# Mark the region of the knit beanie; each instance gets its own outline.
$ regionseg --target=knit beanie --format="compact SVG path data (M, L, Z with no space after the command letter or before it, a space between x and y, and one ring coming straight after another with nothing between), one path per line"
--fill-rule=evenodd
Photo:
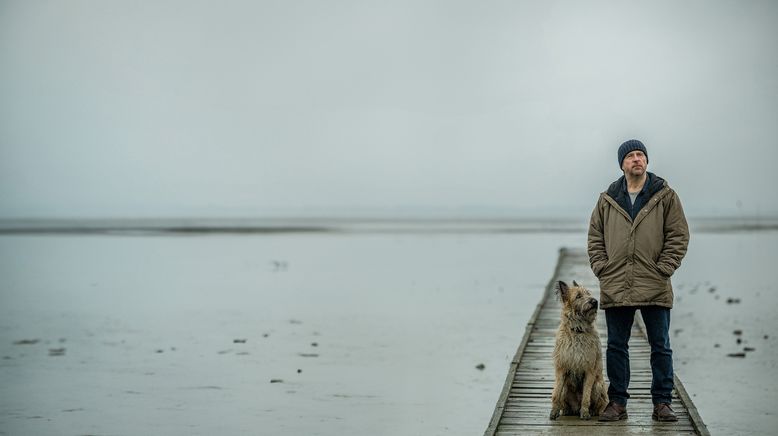
M619 168L622 168L623 161L626 155L633 151L638 150L642 151L646 158L646 163L648 163L648 156L646 148L644 144L640 141L636 139L628 140L621 144L618 150L618 158Z

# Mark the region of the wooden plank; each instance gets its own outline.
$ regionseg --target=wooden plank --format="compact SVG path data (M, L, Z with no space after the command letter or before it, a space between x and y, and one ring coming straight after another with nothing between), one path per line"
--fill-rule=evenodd
M573 436L579 436L583 434L589 434L595 430L598 436L643 435L694 435L694 431L681 431L673 429L646 427L627 427L607 426L603 425L594 429L569 426L558 426L554 427L542 426L503 426L495 435L504 436L526 435L530 436L539 435Z
M576 281L589 284L588 288L595 294L599 294L597 282L588 267L588 258L584 252L561 248L559 254L555 271L531 317L525 329L525 333L512 361L502 391L484 436L530 435L539 434L578 435L594 432L605 435L688 434L710 435L691 399L677 376L673 393L673 405L679 420L671 423L653 421L651 416L653 409L650 391L652 374L650 368L650 348L645 335L641 317L636 316L629 345L631 374L629 419L615 422L584 421L576 417L561 417L556 421L549 420L550 400L554 382L554 366L551 358L562 305L554 298L553 289L557 280ZM604 316L600 315L597 321L598 330L605 331ZM604 342L603 356L607 348Z

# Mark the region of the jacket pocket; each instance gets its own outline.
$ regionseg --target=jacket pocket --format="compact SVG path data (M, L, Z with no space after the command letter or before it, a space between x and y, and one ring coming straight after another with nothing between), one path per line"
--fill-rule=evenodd
M599 279L605 276L610 268L612 267L613 263L612 259L608 258L603 264L599 271L596 275Z
M608 264L611 260L606 260L604 261L600 261L593 265L592 266L592 271L597 278L601 277Z
M659 267L658 263L654 262L652 262L652 266L655 271L662 277L666 279L671 277L672 273L671 271L669 274Z

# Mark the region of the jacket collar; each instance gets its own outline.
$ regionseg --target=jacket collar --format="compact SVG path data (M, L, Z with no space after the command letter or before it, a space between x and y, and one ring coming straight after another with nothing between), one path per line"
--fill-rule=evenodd
M626 214L629 218L629 212L631 205L626 185L626 180L624 174L611 184L605 193L614 200ZM646 203L649 204L648 200L661 190L666 184L665 180L648 171L646 181L641 192L646 198Z

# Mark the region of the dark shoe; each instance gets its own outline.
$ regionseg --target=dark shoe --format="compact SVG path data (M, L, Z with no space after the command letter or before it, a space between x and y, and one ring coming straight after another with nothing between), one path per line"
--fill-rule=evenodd
M678 420L677 416L675 414L668 403L660 403L655 406L652 416L654 420L665 422L674 422Z
M626 409L626 406L621 405L613 401L610 401L603 412L599 416L599 421L618 421L622 419L626 419L628 417Z

